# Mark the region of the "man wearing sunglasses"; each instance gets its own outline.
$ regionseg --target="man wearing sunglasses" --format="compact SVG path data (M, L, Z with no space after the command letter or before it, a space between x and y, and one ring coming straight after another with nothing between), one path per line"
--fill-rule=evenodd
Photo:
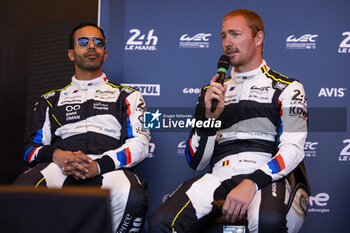
M101 67L107 57L106 42L103 31L96 24L80 24L70 33L68 56L75 65L75 74L72 78L72 83L61 89L51 91L41 96L34 109L32 128L26 138L24 154L24 159L29 165L35 167L16 179L15 184L42 186L46 186L50 188L60 188L67 185L95 185L110 189L111 195L111 209L114 232L141 232L148 204L146 194L143 186L134 172L133 167L141 162L147 156L149 144L149 132L142 128L142 114L146 110L144 101L140 92L131 88L118 85L109 82Z

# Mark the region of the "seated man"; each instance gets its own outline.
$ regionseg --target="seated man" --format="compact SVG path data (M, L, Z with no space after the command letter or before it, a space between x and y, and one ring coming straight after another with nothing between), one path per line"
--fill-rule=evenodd
M94 24L81 24L74 28L70 35L68 55L69 59L75 63L75 74L72 78L72 82L64 88L51 91L43 95L35 106L31 130L26 138L25 145L24 159L30 166L36 166L18 177L14 184L21 185L46 186L50 188L60 188L67 185L94 185L110 189L112 219L114 232L128 232L133 228L132 232L136 232L133 223L137 222L137 232L141 232L148 204L145 191L138 177L133 171L133 167L143 161L148 152L149 142L149 132L143 129L141 118L145 109L145 103L140 92L130 88L114 84L109 82L101 67L107 56L103 30Z
M222 123L220 128L193 128L186 146L186 157L189 164L195 171L205 168L210 162L211 172L199 176L185 182L155 212L150 218L149 229L151 233L172 232L188 232L192 224L202 217L208 215L212 209L212 202L217 199L225 200L222 211L228 221L233 222L247 214L249 232L271 233L276 232L287 232L286 206L290 192L290 186L285 178L289 174L303 161L304 155L303 149L307 134L307 114L306 97L302 84L296 80L288 78L270 69L262 58L264 37L264 26L260 17L255 13L249 10L241 9L232 12L225 16L222 22L221 38L224 51L228 58L229 64L233 66L230 78L225 79L223 84L216 82L218 74L213 77L209 85L203 88L199 97L195 114L196 120L216 119ZM217 100L217 107L211 111L213 99Z

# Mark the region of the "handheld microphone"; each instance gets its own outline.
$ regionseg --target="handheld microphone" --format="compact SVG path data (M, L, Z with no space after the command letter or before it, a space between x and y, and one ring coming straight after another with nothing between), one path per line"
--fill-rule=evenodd
M226 55L222 55L219 60L217 67L217 72L219 75L218 80L217 78L216 82L223 84L225 76L229 67L230 58ZM213 112L214 112L217 106L218 102L218 100L217 99L213 99L210 111Z

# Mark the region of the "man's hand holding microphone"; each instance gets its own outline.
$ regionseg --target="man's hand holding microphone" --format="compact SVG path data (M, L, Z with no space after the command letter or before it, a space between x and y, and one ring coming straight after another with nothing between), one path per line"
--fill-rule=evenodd
M228 56L224 55L222 55L219 60L218 65L217 74L213 77L211 81L208 89L205 95L204 99L206 111L205 116L206 114L206 118L212 118L216 119L220 116L224 109L225 103L225 95L227 87L227 84L223 85L224 79L226 74L229 67L229 62L230 60Z

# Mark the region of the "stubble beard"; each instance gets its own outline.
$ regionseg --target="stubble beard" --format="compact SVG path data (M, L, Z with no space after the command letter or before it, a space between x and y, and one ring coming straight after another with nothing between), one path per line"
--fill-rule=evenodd
M81 55L75 55L75 62L78 67L83 70L88 71L95 71L100 69L104 61L103 56L102 58L99 54L95 53L97 57L92 59L87 57L88 53Z

